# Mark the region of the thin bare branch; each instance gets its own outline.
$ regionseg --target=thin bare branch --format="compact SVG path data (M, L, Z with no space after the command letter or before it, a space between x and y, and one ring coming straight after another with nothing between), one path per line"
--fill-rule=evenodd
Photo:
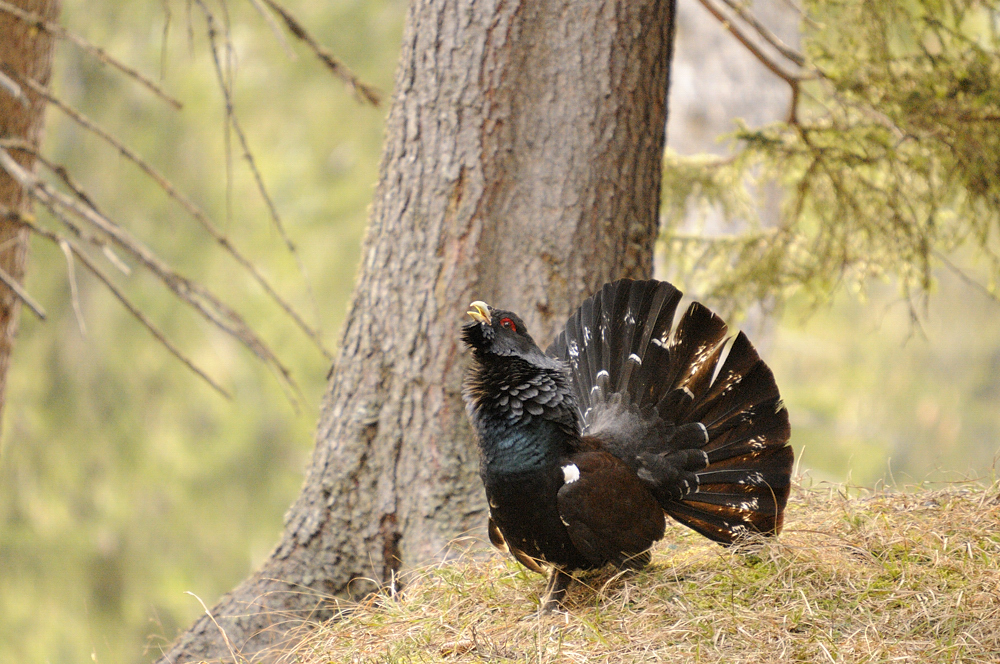
M85 204L99 214L103 214L79 184L71 177L66 168L59 164L55 164L41 155L37 155L38 161L52 172ZM98 247L111 264L126 276L130 275L132 270L114 251L110 245L98 236L91 234L84 234L84 239Z
M281 17L289 30L294 36L308 45L314 53L332 72L352 89L360 99L374 106L380 105L381 93L374 87L364 83L324 47L286 10L273 0L261 0Z
M29 194L69 227L74 228L75 224L62 211L69 212L100 230L120 248L137 260L155 275L183 301L195 308L204 318L238 340L274 371L293 404L297 407L300 392L290 372L280 361L266 344L256 335L239 314L225 304L203 286L180 275L121 227L102 215L57 191L21 167L6 150L0 149L0 167L7 171Z
M16 82L5 74L3 71L0 71L0 87L7 91L15 101L19 102L23 106L28 106L31 102Z
M9 139L0 139L0 147L28 152L39 163L50 171L86 205L99 214L103 214L79 183L75 181L64 166L51 161L37 150L26 140L15 138ZM116 254L111 246L102 238L90 233L86 233L78 228L74 228L74 233L82 239L99 248L111 264L125 275L131 275L131 268Z
M160 76L161 80L165 79L166 75L167 52L170 29L172 18L172 14L170 8L170 0L161 0L161 5L164 15L164 19L163 30L161 35L160 52Z
M770 71L787 82L792 88L797 87L802 78L795 74L789 72L775 62L768 56L710 0L699 0L700 4L716 18L723 26L727 30Z
M271 299L282 308L285 312L328 359L333 357L323 344L319 332L312 328L285 299L281 297L252 261L245 257L220 230L216 227L202 210L185 196L164 176L154 167L104 129L53 95L45 88L34 81L24 79L20 82L36 92L76 122L99 137L113 147L150 177L167 195L173 199L212 236L214 240L245 269ZM88 200L88 206L92 207Z
M279 234L291 253L295 254L295 248L287 234L276 207L268 192L251 151L246 137L235 113L235 108L232 97L232 81L227 78L220 59L216 42L217 31L214 17L207 8L200 0L196 0L196 4L203 10L207 22L209 43L219 86L223 93L227 120L237 136L254 179L258 190L268 209L272 220Z
M217 80L225 99L231 99L235 86L236 64L235 53L231 39L231 27L227 1L219 3L223 15L223 40L225 51L225 70L222 69L215 42L214 17L204 4L198 0L198 5L207 15L209 44L217 76ZM232 138L234 119L234 113L228 104L225 110L223 131L226 183L226 203L227 227L231 226L233 209L234 173L233 161Z
M978 280L968 274L960 267L950 260L945 254L938 250L934 250L933 255L941 261L947 269L953 273L958 277L967 285L972 287L991 300L995 303L1000 303L1000 296L985 286Z
M250 0L251 3L268 25L275 37L285 50L290 59L294 60L298 57L272 15L262 3L261 0Z
M753 55L770 71L787 83L791 89L791 98L786 123L798 126L798 111L801 95L800 83L804 81L822 77L821 73L811 68L807 74L789 72L772 59L710 0L698 0L702 5ZM745 19L758 33L762 37L788 59L802 67L805 58L789 48L747 12L749 19ZM721 0L738 12L746 10L735 8L736 3L731 0ZM782 48L788 49L786 53Z
M62 239L57 243L65 256L67 264L67 277L69 281L72 305L78 324L82 337L87 337L86 327L80 303L75 270L75 265L73 259L73 251L68 241Z
M800 67L804 66L805 60L803 55L786 44L769 29L760 22L753 13L747 9L746 3L733 0L720 0L749 25L769 44L783 56Z
M47 32L55 37L71 42L84 51L89 53L102 63L117 69L129 77L135 80L179 111L183 106L181 102L167 93L155 83L131 67L109 55L106 51L83 38L67 30L58 24L46 20L37 14L26 11L4 0L0 0L0 11L7 13L34 27L39 30Z
M44 321L47 317L43 307L27 293L27 291L10 275L0 267L0 282L3 282L18 299L36 315L39 319ZM21 216L12 214L5 206L0 206L0 217L6 218L17 222Z
M136 318L163 346L181 362L200 377L222 396L228 399L232 398L230 393L201 369L165 336L145 315L139 308L135 306L107 276L78 248L70 244L72 253L76 255L84 266L113 294L132 316Z
M77 247L67 238L56 233L38 226L33 218L0 209L0 213L4 214L9 218L27 228L35 234L61 247L67 247L94 276L98 278L129 312L172 354L186 366L218 392L226 398L231 398L230 394L188 358L174 345L163 334L117 287L89 258L85 253Z
M46 314L43 307L26 292L18 283L14 278L0 267L0 280L13 292L15 296L37 316L41 320L46 320Z
M232 81L226 78L218 53L216 42L217 32L213 15L200 0L195 0L205 15L208 31L209 44L212 55L219 86L223 93L228 124L236 134L259 193L267 206L273 223L287 249L294 259L304 282L318 319L318 308L310 284L306 268L300 257L296 247L288 235L276 206L268 191L249 145L248 139L236 114L232 94ZM321 347L329 360L333 357Z

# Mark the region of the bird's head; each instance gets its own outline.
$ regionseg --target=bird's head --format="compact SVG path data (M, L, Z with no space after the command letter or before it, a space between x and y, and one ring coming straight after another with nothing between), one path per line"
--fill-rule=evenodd
M473 321L463 326L463 340L473 351L476 357L493 356L515 356L530 360L544 355L528 332L522 319L513 312L495 309L481 301L471 303L468 315L472 317Z
M471 303L468 314L473 320L462 327L462 340L473 350L473 361L469 367L463 387L463 395L470 418L480 434L480 443L495 452L491 445L497 444L497 422L503 422L502 427L529 423L539 418L575 435L580 430L567 367L559 359L546 355L530 336L521 318L510 311L495 309L480 301Z

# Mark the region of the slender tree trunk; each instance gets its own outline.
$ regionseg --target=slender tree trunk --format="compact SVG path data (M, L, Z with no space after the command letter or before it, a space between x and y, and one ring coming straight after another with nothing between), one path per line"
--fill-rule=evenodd
M466 359L457 337L469 301L481 298L520 311L538 340L549 340L572 308L604 282L622 276L649 276L656 233L674 6L666 0L487 2L471 0L414 0L408 18L382 166L351 310L319 422L315 451L302 492L288 513L282 539L262 569L221 600L211 611L236 648L267 660L266 648L281 647L303 621L327 617L329 597L359 597L395 580L398 570L446 556L449 545L458 535L483 533L486 513L475 448L459 394ZM163 658L167 662L231 657L217 627L206 617L198 621Z
M0 70L11 80L32 79L47 87L51 70L53 43L51 35L5 12L0 9ZM42 137L45 101L30 90L22 89L18 97L5 87L0 87L0 140L10 144L25 143L31 150L9 149L12 155L27 170L34 169L35 159L31 151L38 148ZM0 269L5 277L21 284L24 277L28 244L28 232L12 218L16 214L29 215L32 207L28 195L4 170L0 169L0 228ZM5 405L6 378L18 325L20 301L9 286L0 279L0 419ZM58 17L59 0L7 0L15 6L51 21Z

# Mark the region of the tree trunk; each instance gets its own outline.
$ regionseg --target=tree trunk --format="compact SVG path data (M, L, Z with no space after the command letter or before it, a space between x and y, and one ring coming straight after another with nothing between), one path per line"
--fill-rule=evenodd
M47 87L51 71L53 37L49 34L0 9L0 70L11 80L31 79ZM14 214L0 214L0 267L5 277L23 284L28 245L28 231L13 219L13 215L29 215L32 207L29 196L4 170L0 169L0 210ZM0 90L0 141L11 143L25 143L32 149L38 149L42 138L45 101L32 91L22 88L18 98L3 86ZM5 403L7 369L18 325L20 301L9 286L0 279L0 419ZM12 5L50 21L55 20L59 10L59 0L8 0ZM32 152L10 148L11 156L29 171L34 169L35 158Z
M282 539L263 568L220 601L211 611L238 651L268 660L304 622L328 617L331 597L357 598L396 580L397 571L446 556L455 537L483 534L486 512L475 447L460 396L466 358L457 337L469 301L480 298L520 312L540 343L552 338L572 309L604 282L624 276L650 276L656 234L674 3L656 0L491 2L414 0L409 13L381 170L352 305L319 422L315 451L301 495L289 511ZM171 662L231 657L218 629L206 616L185 633L162 659Z

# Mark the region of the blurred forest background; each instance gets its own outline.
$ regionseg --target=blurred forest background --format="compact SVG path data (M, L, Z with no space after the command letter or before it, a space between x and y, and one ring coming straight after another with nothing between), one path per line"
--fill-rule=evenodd
M244 349L190 312L151 278L138 274L127 282L130 295L182 349L233 393L230 401L220 396L163 349L98 282L76 269L84 335L74 314L65 256L52 244L33 238L26 286L50 315L44 323L25 310L10 373L0 452L0 662L136 662L149 660L203 609L188 590L211 604L265 558L281 530L282 515L299 491L330 361L148 178L111 148L50 107L45 140L48 157L68 167L106 210L190 277L209 284L246 317L292 369L305 401L296 411L273 376ZM361 103L299 44L283 45L250 3L229 3L236 69L234 106L304 269L283 247L234 140L229 177L224 109L200 15L184 2L121 3L108 0L65 0L61 24L157 80L185 105L180 112L64 41L57 45L53 93L92 118L161 169L252 257L321 334L334 353L352 284L382 143L382 132L406 8L404 0L288 1L287 6L327 47L387 98L379 109ZM813 298L793 296L773 317L752 309L742 323L772 367L790 410L800 471L815 480L868 486L992 478L997 465L1000 394L1000 304L950 270L938 270L936 285L917 321L892 281L871 283L865 291L842 292L818 307ZM788 89L745 54L694 0L682 0L671 103L670 144L680 152L720 151L715 136L732 129L732 116L765 123L787 112ZM981 274L981 266L969 257L953 257L969 275Z

